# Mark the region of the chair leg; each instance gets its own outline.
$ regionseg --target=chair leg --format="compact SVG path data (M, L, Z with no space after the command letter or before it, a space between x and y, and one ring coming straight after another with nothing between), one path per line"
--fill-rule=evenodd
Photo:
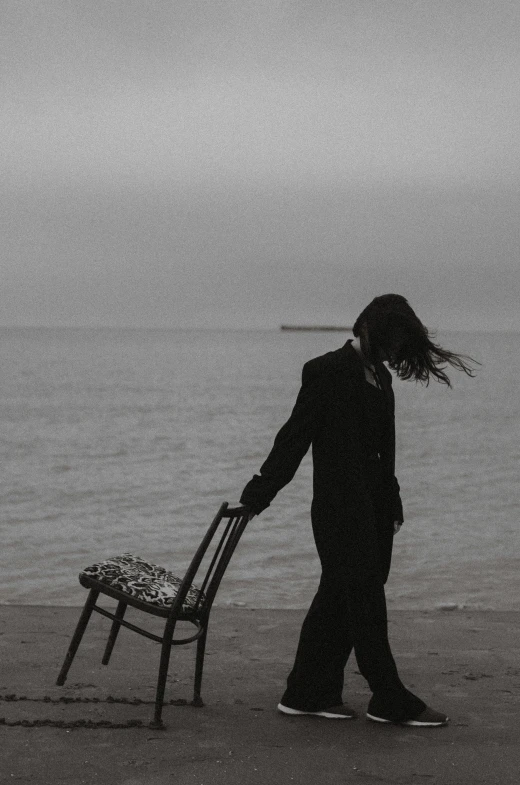
M164 729L164 724L162 721L162 712L166 683L171 653L171 643L175 629L176 623L176 619L171 620L169 619L166 624L163 636L160 661L155 703L154 718L149 727L156 729Z
M96 589L91 589L72 638L59 675L56 682L57 686L62 686L65 682L69 670L80 643L87 626L99 593Z
M204 704L201 698L201 686L206 642L207 634L207 625L197 642L194 687L194 694L192 704L193 706L200 707L204 705Z
M122 620L125 614L127 607L127 603L122 600L118 604L115 614L116 618L113 622L111 628L102 660L102 665L108 665L114 645L116 641L121 625L120 620Z

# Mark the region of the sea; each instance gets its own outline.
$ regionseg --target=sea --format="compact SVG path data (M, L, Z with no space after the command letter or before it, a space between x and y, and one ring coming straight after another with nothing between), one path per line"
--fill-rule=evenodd
M266 330L37 328L0 327L0 538L0 604L78 606L87 596L77 579L81 568L112 555L129 551L181 574L222 501L237 505L242 489L268 454L277 431L289 416L298 393L304 361L342 346L352 333ZM464 608L518 610L520 595L520 399L518 383L520 337L517 333L439 332L435 340L453 351L469 354L479 362L474 379L452 370L453 390L434 382L427 387L396 379L397 475L401 486L406 521L394 541L393 565L387 587L388 605L397 609ZM312 461L308 453L293 479L262 514L250 522L221 585L216 605L258 608L307 608L316 590L320 572L310 524Z

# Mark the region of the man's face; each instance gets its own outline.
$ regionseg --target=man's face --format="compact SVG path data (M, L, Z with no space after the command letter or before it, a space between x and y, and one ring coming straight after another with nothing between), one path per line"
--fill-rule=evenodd
M389 367L393 368L396 363L396 357L395 353L389 350L385 349L380 349L379 354L379 361L388 363Z
M372 351L367 333L362 331L360 335L361 346L362 350L366 357L376 362L386 362L394 371L408 357L413 355L413 346L410 335L403 329L394 328L390 335L388 334L381 339L381 345L376 345Z
M405 336L400 336L392 340L388 346L380 348L379 352L381 361L388 363L391 368L396 368L407 356L406 346L407 342Z

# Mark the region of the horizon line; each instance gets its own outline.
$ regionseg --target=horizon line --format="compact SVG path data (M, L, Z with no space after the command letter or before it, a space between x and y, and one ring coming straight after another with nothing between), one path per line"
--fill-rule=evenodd
M161 331L165 332L182 331L220 331L237 332L252 331L275 332L310 332L314 331L333 332L352 332L352 327L328 325L291 325L281 324L266 326L226 326L220 325L193 326L171 325L167 326L149 325L113 325L105 324L91 325L85 324L81 325L17 324L0 324L0 330L97 330L118 331L122 330L129 331ZM479 333L520 333L520 327L495 327L481 328L459 327L440 328L446 332ZM439 332L438 328L434 332Z

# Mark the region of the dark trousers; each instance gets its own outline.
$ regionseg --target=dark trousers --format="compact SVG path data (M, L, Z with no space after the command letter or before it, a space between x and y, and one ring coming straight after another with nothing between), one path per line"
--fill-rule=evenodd
M341 531L327 531L315 526L314 532L322 567L322 574L318 591L304 620L294 665L287 681L287 688L281 700L283 704L303 711L317 711L341 704L343 700L344 669L353 648L359 669L373 693L369 709L396 721L416 717L425 707L424 703L405 688L399 677L388 640L386 602L384 588L390 567L393 541L393 521L389 519L385 503L379 463L371 461L367 466L367 485L374 509L374 522L368 521L363 527L346 524Z

